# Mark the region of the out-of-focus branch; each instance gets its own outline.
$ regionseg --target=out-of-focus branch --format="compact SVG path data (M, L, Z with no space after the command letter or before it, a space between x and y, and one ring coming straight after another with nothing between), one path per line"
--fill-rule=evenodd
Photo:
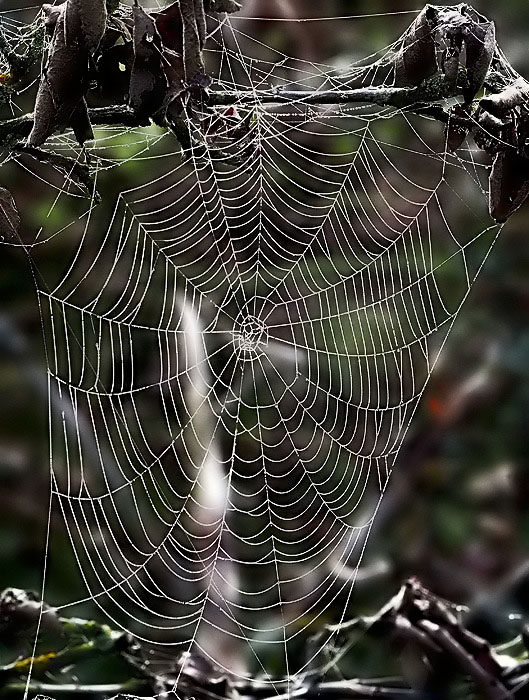
M482 690L485 696L491 700L508 700L513 698L512 694L508 691L499 678L494 676L481 665L468 650L453 636L449 630L428 620L422 620L417 623L419 627L445 651L467 675L469 675ZM488 646L484 644L484 651Z
M157 666L155 671L145 660L147 656L139 643L129 636L89 621L57 618L67 631L84 640L77 648L69 646L67 636L63 651L17 662L0 672L0 696L10 695L25 689L25 676L31 661L33 673L47 679L32 678L29 688L33 692L57 697L68 695L97 697L124 694L158 694L175 689L184 697L207 697L211 700L232 700L243 696L249 700L271 700L271 686L257 679L238 680L197 653L185 653L167 664L165 670ZM377 644L397 642L397 649L408 649L425 667L427 674L466 679L477 689L484 700L512 700L523 697L517 691L528 680L527 663L506 655L504 649L497 653L487 641L469 632L458 607L433 595L414 578L403 585L398 593L373 616L356 618L339 625L326 627L318 637L319 643L330 636L343 641L343 648L348 648L348 637L359 629L364 630ZM339 663L340 651L333 663L295 679L274 682L275 699L327 700L381 698L388 700L425 700L432 697L432 688L420 687L404 678L366 680L333 675L331 669ZM95 646L99 655L122 656L129 666L132 677L121 682L102 685L60 682L60 671L93 656ZM20 607L11 606L11 612L20 623ZM31 599L35 607L41 604Z
M427 658L430 670L448 666L468 677L487 700L513 700L515 696L511 690L514 684L510 682L508 687L504 678L507 671L489 643L466 630L456 608L435 596L419 584L418 580L412 579L405 584L396 596L375 615L367 618L356 618L343 624L328 627L326 631L346 639L351 632L361 629L380 639L394 639L402 645L410 644L417 651L417 655ZM319 634L320 640L324 633Z

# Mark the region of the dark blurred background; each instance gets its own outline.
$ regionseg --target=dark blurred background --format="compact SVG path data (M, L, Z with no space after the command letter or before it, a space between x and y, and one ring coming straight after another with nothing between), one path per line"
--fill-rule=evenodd
M373 567L373 576L358 582L351 609L373 610L394 593L403 579L413 574L440 596L476 607L476 627L500 641L521 628L517 613L529 613L529 248L527 244L529 208L527 204L508 222L460 314L410 430L371 537L365 564ZM9 586L40 590L48 508L49 469L46 378L41 329L32 270L23 250L3 246L0 287L0 589ZM305 59L343 66L394 41L414 17L406 14L351 21L296 24L284 22L247 22L254 36ZM381 13L422 9L421 2L380 0L313 2L309 0L245 0L245 16L287 18ZM529 78L529 4L524 0L511 0L504 4L475 0L474 7L496 22L498 42L515 69ZM39 198L39 185L30 191L23 188L14 170L8 184L20 206L36 223L46 213L50 203ZM65 591L76 584L76 572L65 565L60 583ZM61 240L55 241L42 255L61 258ZM125 170L115 188L129 186L135 168Z

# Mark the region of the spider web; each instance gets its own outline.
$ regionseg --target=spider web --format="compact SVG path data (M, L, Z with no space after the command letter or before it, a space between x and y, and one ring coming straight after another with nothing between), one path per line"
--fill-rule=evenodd
M67 535L85 595L52 603L65 612L83 602L99 607L106 619L159 648L197 650L243 677L255 668L268 680L301 674L311 662L299 656L300 641L329 621L344 620L371 527L414 413L449 332L499 232L486 213L486 166L470 143L455 154L447 153L440 124L394 108L359 105L308 106L300 100L274 107L261 102L260 89L319 90L393 84L392 59L400 41L344 69L284 55L266 34L253 39L248 20L235 16L211 25L206 62L216 90L255 90L254 105L235 105L250 126L235 144L210 121L185 160L174 137L156 128L100 127L89 151L98 190L116 203L109 219L92 197L88 204L76 182L17 156L19 166L50 193L43 226L22 242L34 269L45 342L50 398L51 532L45 555L52 565L55 540ZM70 132L50 139L49 149L83 157ZM366 18L347 18L351 33L364 31ZM3 29L18 32L17 19L3 14ZM60 239L61 260L48 263Z

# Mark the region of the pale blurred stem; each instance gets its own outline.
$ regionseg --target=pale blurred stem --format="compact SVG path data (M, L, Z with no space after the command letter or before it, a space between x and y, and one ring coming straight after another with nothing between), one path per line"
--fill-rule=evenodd
M354 681L333 682L321 683L291 691L282 695L273 696L274 700L302 699L310 700L319 698L326 700L352 699L357 700L372 698L384 698L388 700L420 700L420 696L412 690L404 688L387 688L380 685L370 685ZM53 698L71 694L96 696L141 693L152 693L152 689L147 682L140 679L133 679L120 684L93 685L83 684L55 684L33 681L29 685L30 692L49 695ZM27 686L22 680L5 685L0 692L0 696L23 692ZM218 696L211 694L211 698L222 699ZM250 685L248 692L252 690Z
M152 693L152 689L148 683L139 679L132 679L123 683L115 684L95 685L83 684L55 684L36 681L31 681L28 688L29 692L41 694L56 698L64 696L78 695L80 696L85 695L96 697L108 696L122 694L145 693ZM26 682L22 681L17 681L4 685L0 690L0 696L6 696L21 693L20 698L26 692Z
M344 681L316 684L310 687L294 690L287 694L273 696L273 700L303 699L310 700L319 698L323 700L366 700L370 698L383 698L387 700L420 700L420 696L412 690L396 688L387 688L377 685L371 685L355 682ZM49 695L53 698L71 695L81 695L97 696L142 693L152 693L152 688L144 681L137 679L133 679L124 683L100 685L55 684L32 681L29 685L29 692ZM7 684L0 692L0 696L25 692L26 684L22 681ZM211 697L219 698L212 693Z
M382 698L386 700L421 700L421 696L411 689L399 688L388 688L376 685L369 685L353 681L341 681L337 682L320 683L310 687L291 691L282 695L270 696L269 700L292 700L297 699L302 700L345 700L349 699L358 700L367 700L370 698Z

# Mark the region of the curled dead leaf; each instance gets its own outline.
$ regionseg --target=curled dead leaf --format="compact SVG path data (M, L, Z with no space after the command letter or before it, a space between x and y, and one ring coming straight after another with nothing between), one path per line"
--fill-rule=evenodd
M20 227L20 218L14 199L9 191L5 187L0 187L0 238L15 236L18 232Z
M395 80L397 85L417 85L437 72L436 48L435 46L434 31L437 20L437 9L433 6L427 5L412 23L404 38L402 46L395 58Z
M182 54L183 52L183 23L179 0L178 0L161 11L150 13L155 21L156 27L160 35L163 45L167 48Z
M61 5L56 5L44 4L42 7L44 18L44 24L48 31L52 33L61 12Z
M85 47L89 54L94 54L105 32L107 19L107 15L106 0L67 0L66 4L66 19L65 26L66 32L65 36L67 44L79 44Z
M470 102L481 88L489 71L496 47L495 32L495 26L493 22L480 23L472 22L465 32L466 62L467 76L469 85L463 92L465 101Z
M202 57L202 51L205 40L205 25L204 8L202 0L180 0L180 9L183 25L184 45L183 49L185 76L188 83L192 82L196 76L204 74L204 65Z
M84 144L86 141L94 138L93 131L89 116L87 103L83 96L72 113L69 123L69 125L72 129L77 140L80 144Z
M134 26L133 30L134 58L131 74L129 96L129 104L140 119L149 119L162 105L168 85L167 79L161 66L162 44L154 19L139 6L133 6Z
M200 44L201 51L204 47L207 31L206 18L204 4L203 0L194 0L195 4L195 13Z
M173 51L166 49L163 54L162 67L168 83L168 87L163 102L163 108L175 116L179 116L183 109L181 97L187 88L184 80L184 69L181 55Z
M478 109L475 119L479 128L475 130L474 135L475 143L483 150L490 155L494 155L504 147L506 139L505 132L511 126L510 121L499 118L482 109Z
M129 88L134 58L134 53L132 42L116 44L101 52L97 61L97 83L103 97L115 104L120 104L124 103L129 92Z
M70 45L66 43L66 25L67 3L60 6L60 13L55 23L48 62L41 77L35 105L33 128L28 138L28 145L39 146L57 130L62 130L71 124L72 117L76 123L83 123L83 127L77 130L82 139L81 143L93 136L89 123L84 96L88 87L88 57L86 49L78 42Z
M405 34L402 45L395 58L395 83L401 86L415 86L440 71L444 74L446 89L451 92L455 91L458 83L463 56L466 70L467 84L462 91L466 103L470 102L484 83L496 50L495 27L493 23L481 21L481 17L465 4L450 7L427 5L417 17Z
M494 160L489 180L489 207L492 218L499 223L505 222L525 201L529 194L529 159L520 155L513 149L507 149L497 153Z
M513 83L497 94L492 94L485 97L480 100L480 107L496 117L503 118L510 110L528 103L529 97L529 83L521 77Z

